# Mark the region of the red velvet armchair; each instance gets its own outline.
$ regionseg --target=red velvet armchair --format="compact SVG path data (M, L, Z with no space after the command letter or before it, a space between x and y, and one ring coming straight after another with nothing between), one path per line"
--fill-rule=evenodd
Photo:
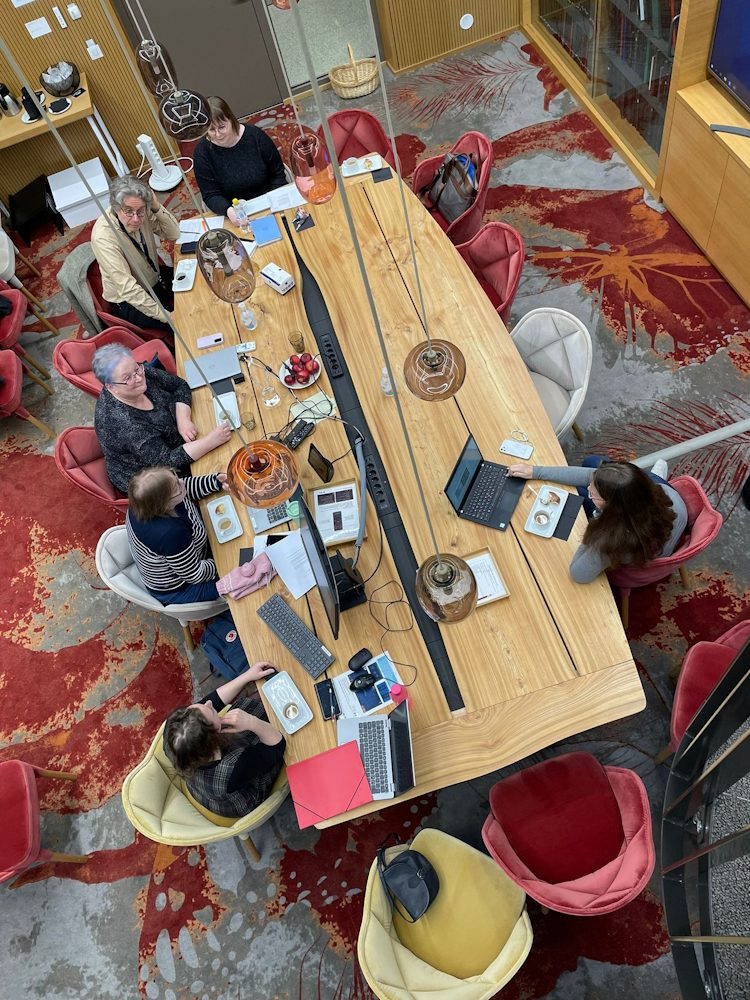
M500 222L489 222L468 242L455 247L471 270L502 320L506 322L519 284L524 260L525 250L522 236L510 225Z
M479 173L477 194L471 206L460 216L450 224L434 209L431 213L434 219L444 230L449 239L456 245L464 244L473 238L481 227L482 220L494 156L492 145L489 139L480 132L470 131L460 137L449 152L454 153L473 154ZM418 163L412 178L412 190L417 194L430 183L443 160L443 155L428 158Z
M142 339L165 339L171 344L173 340L171 333L155 328L141 328L107 311L109 305L103 297L101 273L98 263L95 259L88 268L86 279L87 286L93 302L97 316L109 327L115 326L127 329Z
M493 859L526 893L551 910L579 916L597 916L625 906L644 889L653 871L655 860L649 803L644 785L633 771L616 767L602 767L590 753L576 752L549 759L499 781L490 791L490 812L481 835Z
M101 503L125 512L128 505L127 497L117 491L108 478L103 455L94 428L76 426L65 429L56 440L54 452L55 463L61 475L84 492Z
M391 167L395 166L390 142L380 122L376 116L365 110L359 109L349 109L336 112L327 118L333 140L337 159L340 165L349 157L361 157L373 152L380 154ZM322 126L317 129L321 142L325 142Z
M69 339L56 344L53 354L53 366L63 378L95 398L101 393L102 385L94 375L91 367L94 354L101 347L111 343L118 343L131 350L136 361L149 361L156 355L165 369L172 374L176 374L176 365L172 353L161 340L145 340L121 326L114 326L87 340Z

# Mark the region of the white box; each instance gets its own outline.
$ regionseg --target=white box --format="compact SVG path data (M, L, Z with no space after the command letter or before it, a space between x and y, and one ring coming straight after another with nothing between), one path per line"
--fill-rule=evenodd
M65 223L70 227L76 227L98 218L101 213L99 208L75 169L72 167L49 176L48 180L56 208L63 216ZM109 193L108 189L109 179L102 166L99 157L80 163L80 168L88 183L106 209L109 205Z
M274 263L269 263L262 268L260 272L262 280L276 291L283 295L293 288L295 284L294 280L290 274Z

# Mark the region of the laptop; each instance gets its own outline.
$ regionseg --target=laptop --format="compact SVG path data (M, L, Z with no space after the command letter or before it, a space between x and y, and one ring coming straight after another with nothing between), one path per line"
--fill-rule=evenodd
M206 354L198 358L198 362L206 378L201 375L193 361L187 360L184 365L184 377L191 389L197 388L206 384L206 381L214 383L222 379L231 378L241 373L240 363L236 348L232 346Z
M473 436L469 435L461 454L445 488L445 492L459 517L501 530L506 530L525 485L525 480L509 476L507 466L484 460Z
M264 532L283 523L290 521L292 518L287 509L287 502L285 501L265 509L251 508L246 509L255 535Z
M374 800L394 798L412 788L415 783L415 776L408 706L406 700L393 709L387 716L380 715L368 718L352 719L338 719L337 724L337 737L339 746L352 741L357 742L372 795Z

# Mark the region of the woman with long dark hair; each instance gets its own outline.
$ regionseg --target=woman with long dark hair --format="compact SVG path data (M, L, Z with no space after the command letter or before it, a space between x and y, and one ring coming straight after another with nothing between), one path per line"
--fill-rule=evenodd
M189 792L199 807L219 817L238 818L257 808L268 795L282 767L286 742L281 732L265 720L263 707L259 699L239 696L248 683L270 676L276 669L268 662L258 662L234 679L222 685L200 702L175 709L166 720L163 739L164 751L187 786ZM231 704L232 708L221 717L220 710Z
M578 487L580 493L587 493L593 512L583 539L570 564L570 575L578 583L589 583L603 571L625 565L639 566L673 553L687 526L687 510L681 497L668 483L628 462L602 462L597 468L581 467L541 467L520 463L509 466L510 475L526 479L540 479Z

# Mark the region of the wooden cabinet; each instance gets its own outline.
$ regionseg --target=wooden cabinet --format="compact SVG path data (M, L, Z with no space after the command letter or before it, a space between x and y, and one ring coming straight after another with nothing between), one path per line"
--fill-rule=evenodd
M750 213L748 206L750 187L750 164L742 165L731 156L728 161L706 250L707 255L748 305L750 305Z

